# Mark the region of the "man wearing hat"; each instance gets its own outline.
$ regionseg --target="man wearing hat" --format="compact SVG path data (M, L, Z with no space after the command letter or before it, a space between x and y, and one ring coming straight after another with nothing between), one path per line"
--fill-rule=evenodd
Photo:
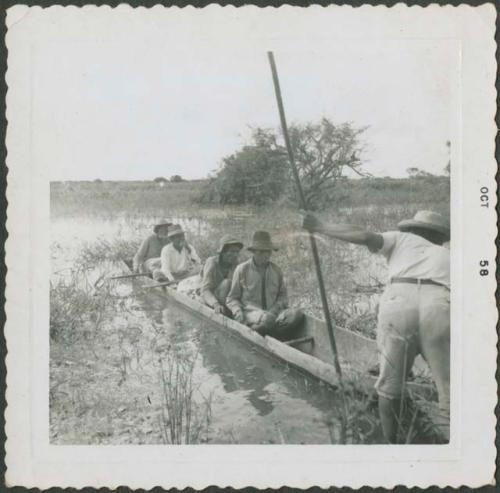
M184 232L180 225L173 224L169 229L168 235L169 243L161 250L161 265L160 269L153 272L153 278L157 280L178 281L199 273L201 265L201 261L194 247L186 242Z
M168 235L168 228L173 224L165 220L153 226L154 233L143 240L136 254L133 259L133 268L135 273L146 272L152 272L156 269L160 268L160 257L163 247L169 242Z
M252 242L248 249L252 254L252 258L236 267L233 277L230 291L227 298L227 305L236 320L249 326L263 335L271 335L282 338L300 325L304 316L300 310L288 308L288 300L286 288L282 272L278 266L270 261L272 252L278 250L271 241L270 234L265 231L256 231L253 236Z
M405 381L417 355L421 354L429 365L438 391L441 420L444 433L449 435L450 385L450 251L442 245L450 240L449 222L440 214L430 211L418 211L413 219L401 221L398 225L398 230L382 233L373 233L351 225L324 223L311 214L306 214L303 225L306 229L348 242L367 246L371 252L382 254L388 262L389 280L379 306L377 337L380 354L380 372L376 387L379 398L379 410L384 433L389 443L397 440L397 424L400 419L401 400Z
M240 252L243 247L243 243L230 235L226 235L221 238L217 255L208 258L206 261L202 271L201 294L202 299L206 305L213 308L215 312L227 315L232 314L226 305L226 298L229 292L234 271L238 263L238 257Z

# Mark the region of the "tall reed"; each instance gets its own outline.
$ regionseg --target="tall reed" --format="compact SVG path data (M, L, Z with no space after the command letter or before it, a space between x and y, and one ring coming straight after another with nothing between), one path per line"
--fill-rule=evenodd
M192 444L201 442L203 432L207 433L211 420L211 394L207 398L203 396L193 381L193 377L197 356L180 355L176 350L172 349L159 358L160 377L162 394L161 425L164 442L170 444Z

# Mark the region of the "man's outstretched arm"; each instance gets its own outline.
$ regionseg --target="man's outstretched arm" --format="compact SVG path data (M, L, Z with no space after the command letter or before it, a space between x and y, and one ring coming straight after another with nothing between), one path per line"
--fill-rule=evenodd
M375 252L381 249L384 243L382 235L368 231L363 228L354 225L326 223L317 218L316 216L310 213L306 213L303 220L303 227L309 231L322 234L343 241L367 246L371 252Z

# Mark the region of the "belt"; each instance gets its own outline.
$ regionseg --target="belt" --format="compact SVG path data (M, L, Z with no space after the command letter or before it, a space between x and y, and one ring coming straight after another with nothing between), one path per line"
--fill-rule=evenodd
M430 279L420 279L414 278L398 277L394 277L390 279L390 284L397 283L405 283L421 285L435 285L439 286L444 287L449 290L448 286Z

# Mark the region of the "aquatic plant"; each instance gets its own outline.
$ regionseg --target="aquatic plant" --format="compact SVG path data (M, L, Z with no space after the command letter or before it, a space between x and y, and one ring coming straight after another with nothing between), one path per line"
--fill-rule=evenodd
M211 394L207 397L203 396L193 380L193 376L197 355L180 354L174 347L159 357L160 378L162 397L162 403L160 423L164 442L170 444L189 444L200 443L203 432L207 433L211 419Z
M50 282L50 335L51 339L69 343L82 336L88 338L95 337L103 323L110 315L110 309L113 305L113 285L109 283L103 283L97 288L90 282L85 270L78 268L72 270L64 276Z
M86 270L94 269L99 264L105 262L114 262L133 257L139 247L140 239L124 239L118 238L112 241L105 240L101 238L93 242L83 244L75 260L75 264L79 269Z

